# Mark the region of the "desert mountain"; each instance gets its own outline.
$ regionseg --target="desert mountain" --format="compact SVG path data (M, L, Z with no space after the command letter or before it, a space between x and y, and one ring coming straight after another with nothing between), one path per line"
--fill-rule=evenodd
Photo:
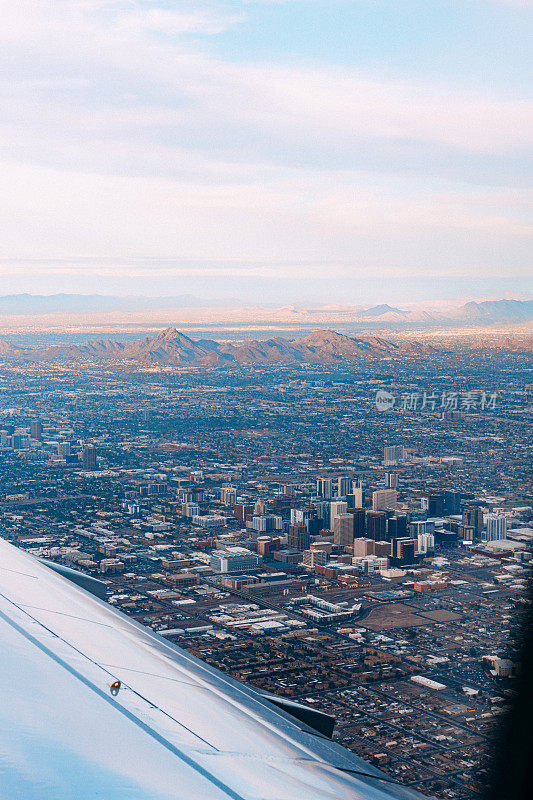
M478 303L473 301L469 302L450 312L449 317L458 321L465 323L490 324L494 323L517 322L531 320L533 317L533 301L523 301L502 299L498 301L485 301Z
M376 306L366 309L361 312L361 316L368 317L379 317L385 315L391 314L402 315L402 311L396 307L392 307L387 304L381 304Z
M280 337L263 340L255 340L240 344L221 343L211 340L193 340L172 326L153 336L125 344L111 341L99 341L69 346L55 346L47 348L16 348L4 343L4 347L0 349L0 356L5 360L40 362L59 360L74 361L109 361L117 363L123 362L140 366L182 366L265 365L269 364L358 362L367 359L400 358L432 354L434 347L414 341L396 343L376 336L350 337L331 330L316 331L304 337L288 340Z

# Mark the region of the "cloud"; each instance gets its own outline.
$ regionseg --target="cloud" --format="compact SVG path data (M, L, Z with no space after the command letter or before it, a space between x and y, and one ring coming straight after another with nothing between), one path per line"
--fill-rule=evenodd
M143 33L163 33L168 36L177 34L196 33L207 35L215 35L223 32L243 21L244 16L219 13L206 7L187 10L156 8L143 8L125 12L120 15L117 20L118 27L128 32Z
M35 126L43 111L53 120L57 112L69 127L85 127L88 117L104 134L122 126L122 136L133 137L150 126L154 138L192 141L197 146L230 152L232 143L272 158L273 150L311 148L316 158L325 157L330 149L348 154L366 141L398 144L400 157L403 150L421 143L460 152L485 155L510 153L531 147L533 136L533 103L481 89L475 91L416 80L381 80L349 68L284 66L276 64L237 63L214 57L198 43L194 46L180 35L192 31L212 34L237 21L235 15L216 13L209 7L170 9L144 3L131 9L129 4L97 2L70 3L58 0L52 5L34 0L21 0L20 4L9 3L0 37L10 83L15 119L27 111L27 123ZM37 80L47 80L48 91L39 95L31 91ZM66 79L79 84L79 92L68 94L64 91ZM27 59L27 47L33 48L31 58ZM166 33L162 39L152 34Z
M13 189L0 199L0 214L5 222L0 258L61 259L60 272L89 258L92 271L102 274L187 276L203 270L208 274L221 262L227 274L246 273L274 277L304 269L309 277L323 274L325 263L331 277L373 273L394 274L398 269L426 275L429 266L445 275L464 271L466 261L472 274L499 275L505 262L508 275L525 274L532 231L525 212L532 195L523 191L519 216L508 208L508 193L500 191L460 190L430 191L416 183L409 186L393 176L315 172L303 178L297 170L271 169L254 182L246 170L227 173L219 183L151 177L83 174L6 162L0 164L0 181ZM14 269L4 262L6 275L12 274Z
M98 258L102 269L155 271L155 262L174 261L156 268L184 275L189 263L239 264L238 270L259 270L265 277L283 269L321 271L327 262L336 273L349 275L354 270L427 270L428 261L449 275L471 263L472 270L496 272L504 262L513 275L525 271L525 242L530 233L524 210L531 197L523 187L523 156L533 143L533 104L519 96L410 78L386 79L346 66L242 62L214 54L212 38L240 23L242 16L220 2L174 4L96 0L21 0L16 4L0 0L3 22L0 32L2 119L0 126L0 171L6 191L0 200L0 220L4 233L0 256L67 260L80 265L82 257Z

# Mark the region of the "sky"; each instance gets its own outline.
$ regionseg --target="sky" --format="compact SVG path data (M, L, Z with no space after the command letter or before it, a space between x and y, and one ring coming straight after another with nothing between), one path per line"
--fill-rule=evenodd
M235 297L260 303L400 303L530 296L532 221L531 161L533 133L532 64L533 0L114 0L0 0L0 294L71 292L153 296L190 293L203 297Z

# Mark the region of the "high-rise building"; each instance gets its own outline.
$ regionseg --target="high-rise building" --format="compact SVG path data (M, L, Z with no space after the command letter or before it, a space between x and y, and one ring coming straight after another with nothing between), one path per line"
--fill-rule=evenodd
M399 477L398 473L388 472L385 474L386 486L388 488L397 489L399 485Z
M323 520L315 516L309 519L304 523L306 526L311 536L316 536L324 527Z
M487 531L487 540L490 541L502 540L506 539L507 533L507 520L506 516L498 514L489 514L486 519Z
M92 471L96 470L97 466L96 451L94 447L85 447L82 452L82 465L84 470Z
M70 455L70 442L66 441L63 441L58 443L57 447L58 453L58 455L64 458L69 455Z
M316 508L318 517L323 520L323 526L328 529L331 523L330 508L330 502L325 500L320 500L315 503Z
M373 492L372 497L372 507L373 511L378 511L385 508L393 508L397 506L397 491L394 489L380 489Z
M337 497L344 497L349 494L351 489L352 479L344 476L337 479Z
M353 556L363 557L369 555L374 554L374 550L375 544L374 540L369 538L355 538L353 542Z
M230 486L221 488L221 502L227 507L232 507L236 505L237 497L237 490L233 487Z
M415 561L415 545L418 545L417 540L407 537L406 537L391 540L391 558L393 562L399 565L408 564L413 564Z
M317 512L315 508L307 508L291 508L290 515L290 520L291 524L297 524L301 523L308 527L309 521L317 517Z
M444 493L441 491L430 491L423 494L421 498L421 509L427 511L428 516L433 517L440 517L444 512Z
M483 529L483 509L479 507L470 507L464 509L462 517L463 526L473 526L477 535L480 536Z
M247 517L251 517L253 515L253 511L254 507L250 504L235 504L234 509L234 515L236 519L242 522L245 522Z
M387 537L386 528L387 517L385 511L366 511L366 528L367 536L377 541L384 541Z
M447 514L459 514L461 506L461 493L456 491L449 490L445 490L444 495L444 509Z
M317 478L317 495L324 499L331 499L332 495L332 479L328 478Z
M264 515L266 512L266 505L263 499L259 498L255 503L253 511L254 515Z
M342 514L346 514L348 506L345 501L332 501L330 504L330 524L333 528L334 522L336 517Z
M360 486L356 486L352 484L352 492L347 498L351 507L356 508L362 508L364 505L364 489Z
M361 508L348 508L347 512L352 514L354 517L354 537L359 538L365 536L366 526L366 514L365 509Z
M463 542L469 542L474 543L476 536L476 528L471 525L462 524L458 526L458 535Z
M200 507L195 503L183 503L181 508L183 516L193 518L191 517L199 516L200 512Z
M30 424L30 434L32 438L37 440L41 438L43 432L43 428L42 424L40 420L32 420Z
M390 464L395 464L403 460L404 456L404 447L401 445L394 445L390 446L384 446L384 461L385 465Z
M303 523L296 523L298 524L289 525L288 532L288 546L289 548L301 551L306 550L310 547L310 535L308 530Z
M266 515L253 515L252 520L247 522L247 527L251 527L251 529L260 533L265 533L265 532L282 530L283 526L282 516L265 514Z
M352 546L354 539L354 518L353 514L343 513L334 517L334 544L340 546Z
M435 546L435 542L434 535L430 533L422 532L417 535L418 553L426 555L434 553Z
M387 538L390 540L394 538L403 538L407 536L407 515L392 515L387 521Z
M391 550L391 546L389 541L374 541L374 549L373 551L374 555L381 557L384 556L390 556Z
M423 521L411 521L409 524L409 533L413 538L417 538L421 534L431 532L434 527L433 523L429 524L426 519ZM403 535L407 535L407 531Z

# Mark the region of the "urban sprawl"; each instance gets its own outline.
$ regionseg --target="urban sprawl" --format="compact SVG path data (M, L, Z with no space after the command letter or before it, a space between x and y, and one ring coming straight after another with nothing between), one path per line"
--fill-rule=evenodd
M348 366L311 364L174 371L85 363L3 363L0 393L1 536L34 554L105 580L110 603L210 664L252 686L320 708L336 717L335 739L399 780L439 798L472 799L483 785L489 767L491 738L513 688L518 667L515 635L528 604L527 585L533 538L528 439L531 371L527 354L474 354L455 346L434 356L415 355ZM436 399L428 403L401 400L414 397Z

